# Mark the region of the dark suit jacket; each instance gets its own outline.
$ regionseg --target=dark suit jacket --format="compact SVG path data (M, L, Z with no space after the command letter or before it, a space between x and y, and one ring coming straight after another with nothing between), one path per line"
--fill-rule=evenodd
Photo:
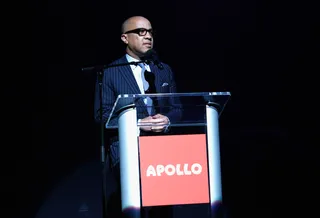
M102 81L102 112L103 110L102 122L106 122L117 98L121 94L141 94L140 90L132 72L130 65L123 66L113 67L105 69ZM149 65L152 72L155 76L156 93L176 93L176 85L173 73L171 69L167 64L163 63L163 69L160 69L152 63ZM169 99L160 99L159 101L160 113L167 116L172 123L181 118L181 112L180 103L177 98L171 98ZM113 163L118 162L119 157L118 152L118 146L119 144L117 138L112 136L111 138L111 156L113 160ZM97 83L96 89L94 115L96 121L101 122L99 113L100 109L99 88ZM141 119L149 115L145 106L142 100L136 102L138 119ZM129 63L124 55L123 57L111 63L110 65ZM117 124L117 116L114 116L110 122L112 124ZM166 106L171 105L171 108ZM168 84L164 86L163 84Z

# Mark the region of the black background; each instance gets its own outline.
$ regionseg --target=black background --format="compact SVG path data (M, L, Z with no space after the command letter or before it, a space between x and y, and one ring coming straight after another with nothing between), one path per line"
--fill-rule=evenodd
M48 1L46 5L33 5L37 12L33 14L32 27L33 58L32 87L33 91L32 112L32 148L29 155L22 160L26 170L21 170L24 186L16 190L20 195L17 206L23 217L34 217L35 213L43 206L57 185L64 182L68 176L78 169L93 161L99 161L99 147L97 143L97 130L93 120L93 99L95 74L80 71L82 67L109 63L124 54L124 48L120 39L120 25L128 16L141 15L149 19L156 30L155 47L161 60L171 66L175 73L179 92L230 91L232 95L220 119L220 126L224 199L232 217L287 217L291 215L300 215L305 216L313 211L314 177L317 172L318 165L314 149L316 144L311 137L316 128L312 123L315 119L317 98L311 97L317 90L316 76L319 72L319 36L317 29L319 22L316 5L305 1L262 1L246 0L211 1L207 0L189 1L113 1L84 0L71 2L57 1Z

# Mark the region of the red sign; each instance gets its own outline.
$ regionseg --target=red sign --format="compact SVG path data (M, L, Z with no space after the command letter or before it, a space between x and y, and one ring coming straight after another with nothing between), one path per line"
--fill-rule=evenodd
M142 206L172 205L183 204L188 204L209 203L209 192L207 160L206 142L206 138L205 134L196 134L192 135L181 135L159 136L145 136L139 137L140 155L141 192L142 198Z

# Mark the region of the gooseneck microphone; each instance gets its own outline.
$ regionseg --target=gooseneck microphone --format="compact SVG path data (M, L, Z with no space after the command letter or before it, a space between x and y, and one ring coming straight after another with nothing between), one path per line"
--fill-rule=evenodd
M155 64L159 69L163 69L164 68L155 50L152 49L148 50L145 54L145 56L141 58L141 59L145 61L149 61Z

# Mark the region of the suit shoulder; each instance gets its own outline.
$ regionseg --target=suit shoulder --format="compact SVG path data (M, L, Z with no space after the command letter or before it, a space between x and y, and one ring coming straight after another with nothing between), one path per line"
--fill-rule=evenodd
M173 71L171 66L169 64L162 62L161 62L164 68L165 69L170 72L172 72Z
M122 57L112 61L112 62L107 65L108 66L104 71L105 74L109 74L112 73L110 74L117 72L120 66L118 68L117 66L113 67L111 66L121 64L126 62L126 60L125 56L122 56Z
M121 57L112 61L109 65L112 65L122 63L127 62L127 60L125 56L125 55Z
M112 61L108 64L108 66L118 64L127 62L127 60L125 56L123 56L119 58ZM108 69L110 69L109 67Z

